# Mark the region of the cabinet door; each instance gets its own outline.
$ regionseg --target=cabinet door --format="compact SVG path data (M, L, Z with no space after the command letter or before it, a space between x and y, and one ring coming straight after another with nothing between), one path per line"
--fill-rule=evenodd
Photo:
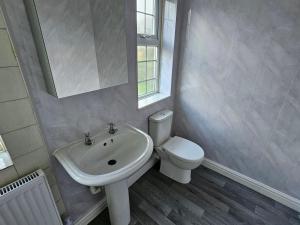
M35 0L35 4L44 43L46 50L56 92L58 97L66 97L99 89L100 87L96 56L94 41L93 29L90 6L86 0Z
M49 92L59 98L75 95L113 86L128 82L127 56L126 41L125 18L125 0L25 0L29 17L31 21L40 59L48 86Z
M126 36L124 8L125 0L90 0L90 6L92 10L92 17L94 29L95 39L95 45L97 57L97 61L98 65L101 70L100 83L100 88L105 88L129 82L128 81L127 56L126 41Z

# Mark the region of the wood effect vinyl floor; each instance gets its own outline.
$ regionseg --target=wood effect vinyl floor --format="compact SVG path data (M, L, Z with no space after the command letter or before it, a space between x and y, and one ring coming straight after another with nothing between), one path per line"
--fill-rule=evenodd
M192 181L188 184L184 185L176 182L159 173L158 168L153 168L137 181L129 190L131 210L131 220L130 225L300 225L300 218L298 213L258 193L223 176L203 167L200 167L192 172ZM108 210L107 209L88 225L110 225Z

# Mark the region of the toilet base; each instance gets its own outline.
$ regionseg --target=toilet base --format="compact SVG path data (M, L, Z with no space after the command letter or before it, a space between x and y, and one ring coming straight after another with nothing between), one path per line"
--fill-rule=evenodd
M162 158L160 166L160 172L170 178L180 183L185 184L189 183L191 180L191 170L185 170L178 167L177 167L167 160L163 160Z

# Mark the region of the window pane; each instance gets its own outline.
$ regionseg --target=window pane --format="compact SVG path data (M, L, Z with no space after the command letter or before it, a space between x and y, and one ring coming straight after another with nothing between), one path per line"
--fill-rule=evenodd
M146 47L144 46L138 46L137 55L137 60L140 61L146 61Z
M138 83L138 96L142 96L146 94L146 82L142 82Z
M154 4L155 0L146 0L146 13L150 14L155 15L155 11L154 6L155 8Z
M149 80L151 81L147 81L147 93L152 93L156 92L156 80Z
M152 16L146 15L146 28L145 32L146 31L145 33L149 35L155 35L155 29L154 16Z
M138 81L141 81L146 80L147 77L146 72L147 72L146 69L146 62L141 62L143 63L138 63Z
M151 79L157 77L156 74L156 62L154 61L148 61L147 64L147 79Z
M137 58L137 78L138 82L137 86L138 90L138 97L142 98L157 92L159 88L158 84L159 74L158 68L159 64L159 46L156 45L154 41L156 41L159 34L157 28L158 30L158 9L157 0L137 0L137 31L138 35Z
M145 12L145 0L137 0L137 11L141 12Z
M142 34L146 33L145 32L145 14L139 13L137 13L137 33Z
M157 60L157 47L151 46L147 46L147 60Z

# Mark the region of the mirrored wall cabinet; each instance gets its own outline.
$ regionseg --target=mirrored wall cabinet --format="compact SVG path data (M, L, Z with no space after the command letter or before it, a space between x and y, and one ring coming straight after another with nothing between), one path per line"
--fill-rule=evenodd
M127 58L125 20L125 0L71 0L25 0L28 16L30 21L43 71L48 88L50 94L62 98L88 92L123 84L128 82Z

